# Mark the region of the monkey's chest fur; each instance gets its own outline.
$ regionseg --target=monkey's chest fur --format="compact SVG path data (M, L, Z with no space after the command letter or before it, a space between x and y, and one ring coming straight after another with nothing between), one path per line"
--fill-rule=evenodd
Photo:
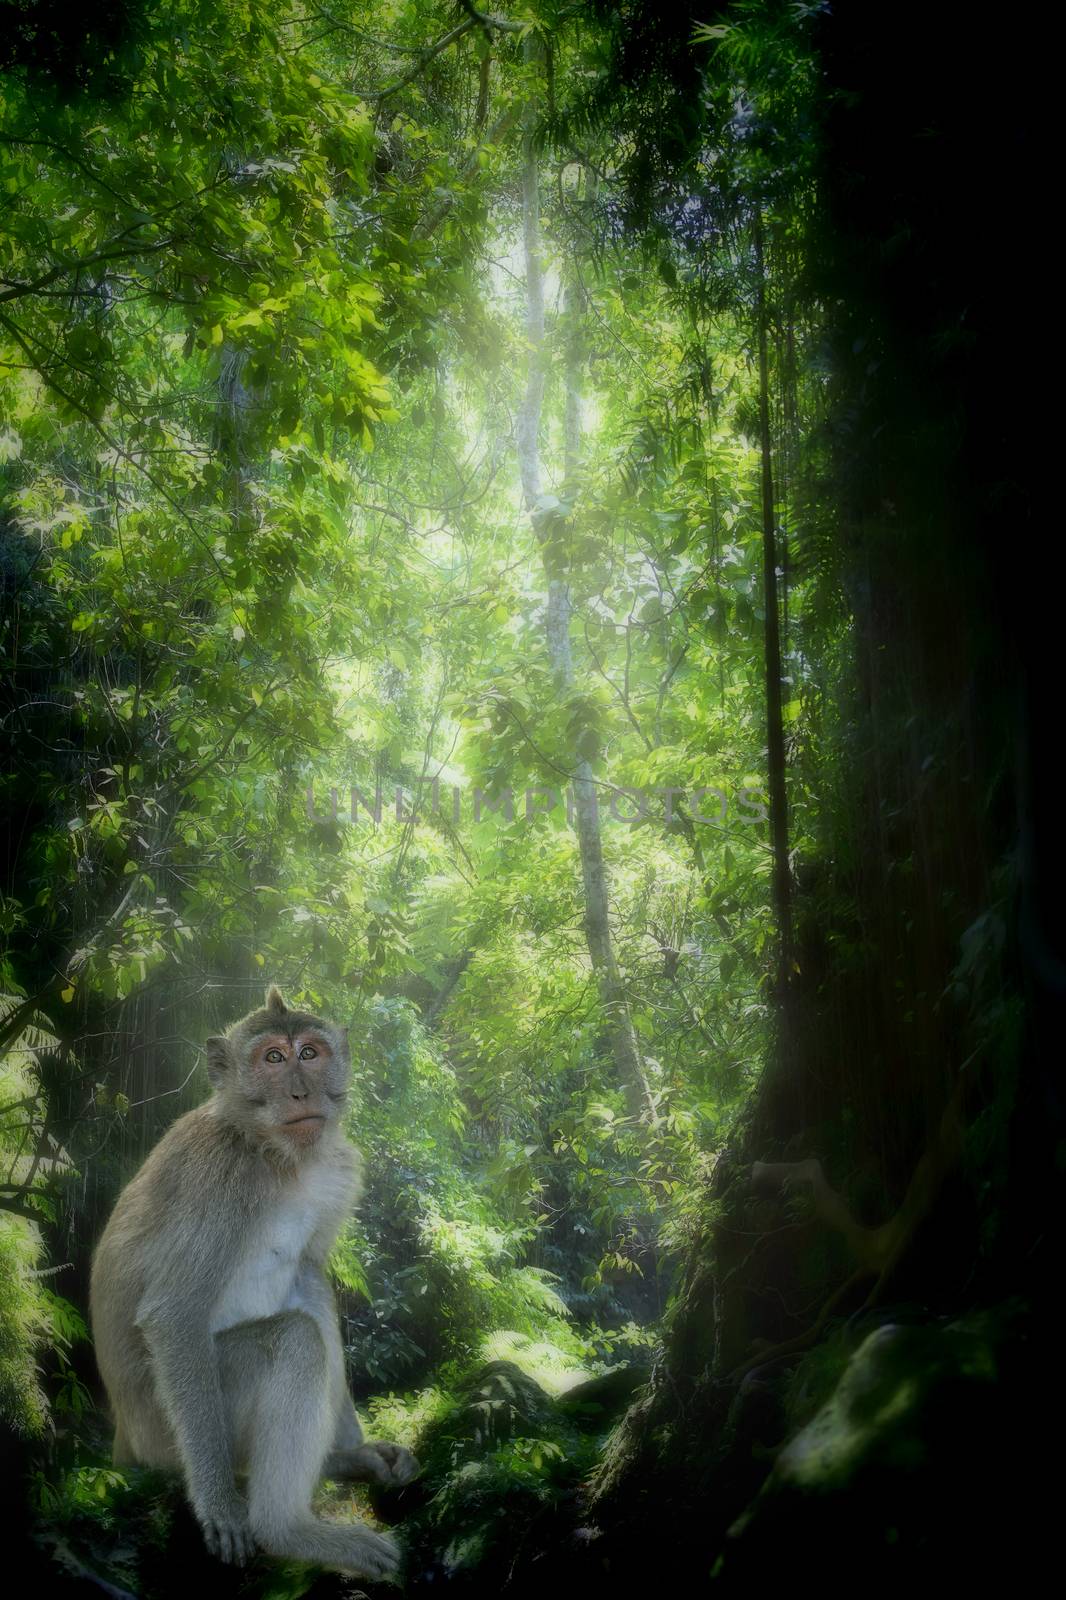
M313 1162L288 1179L263 1213L246 1225L233 1273L211 1311L210 1328L213 1333L288 1310L305 1309L301 1280L306 1271L318 1272L354 1203L358 1181L349 1163Z

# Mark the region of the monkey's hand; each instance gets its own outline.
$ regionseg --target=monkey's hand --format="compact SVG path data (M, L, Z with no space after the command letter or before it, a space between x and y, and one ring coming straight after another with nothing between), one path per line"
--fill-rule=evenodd
M362 1481L370 1481L392 1487L399 1487L412 1481L421 1470L418 1461L410 1451L403 1447L388 1441L363 1444L331 1459L327 1469L330 1476Z
M411 1451L394 1443L378 1441L368 1445L369 1451L377 1457L381 1465L381 1475L377 1481L394 1486L407 1484L417 1477L421 1469L418 1461Z
M206 1545L210 1552L224 1562L243 1566L256 1549L249 1525L247 1509L244 1501L234 1490L229 1495L216 1495L208 1506L198 1502L194 1508L202 1528Z

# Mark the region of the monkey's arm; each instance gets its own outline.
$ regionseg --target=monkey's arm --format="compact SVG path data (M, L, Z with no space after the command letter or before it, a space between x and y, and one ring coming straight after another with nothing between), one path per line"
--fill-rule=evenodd
M143 1298L136 1317L151 1358L159 1398L173 1430L182 1461L187 1490L209 1548L224 1560L243 1562L254 1550L244 1500L237 1491L232 1463L216 1343L210 1330L209 1315L214 1287L186 1256L184 1273L175 1261L170 1271L160 1274L167 1286L151 1286Z

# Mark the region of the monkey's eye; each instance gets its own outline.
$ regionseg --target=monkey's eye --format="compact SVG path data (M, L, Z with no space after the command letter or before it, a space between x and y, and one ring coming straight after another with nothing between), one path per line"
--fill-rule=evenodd
M282 1052L275 1048L271 1048L265 1055L264 1060L269 1063L278 1063L282 1062L284 1058Z
M299 1058L303 1060L309 1060L315 1058L318 1053L316 1049L310 1045L306 1045L299 1051Z

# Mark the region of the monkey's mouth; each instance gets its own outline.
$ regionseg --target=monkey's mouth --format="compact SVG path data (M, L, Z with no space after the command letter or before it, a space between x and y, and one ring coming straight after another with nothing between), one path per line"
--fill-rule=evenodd
M284 1126L289 1127L306 1127L313 1124L323 1124L327 1118L322 1114L309 1113L295 1118L286 1119Z

